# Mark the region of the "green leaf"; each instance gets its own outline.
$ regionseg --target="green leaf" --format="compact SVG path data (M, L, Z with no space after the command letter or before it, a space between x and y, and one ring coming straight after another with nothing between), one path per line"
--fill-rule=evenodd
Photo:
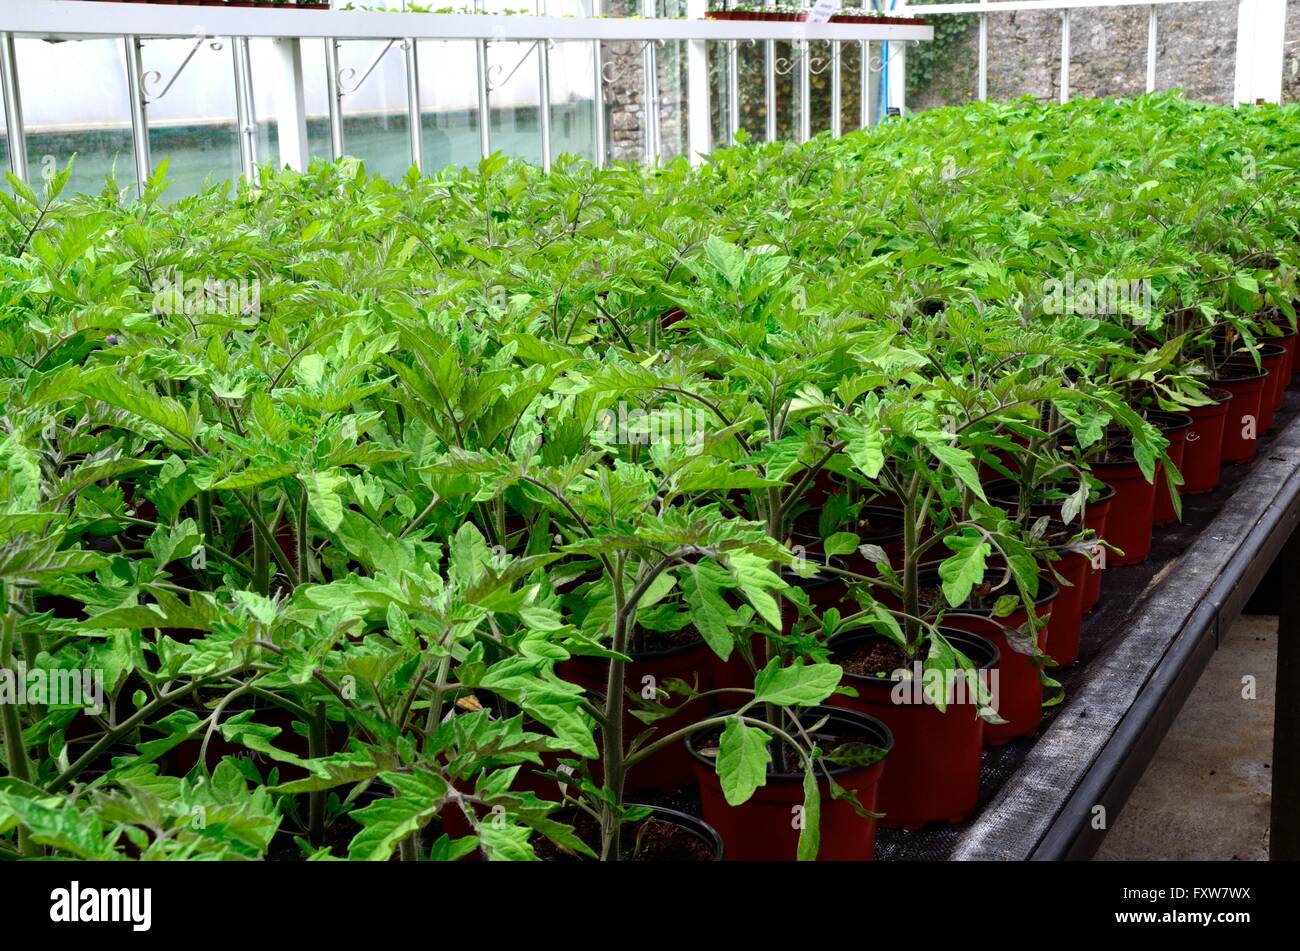
M820 845L820 811L821 799L815 769L807 769L804 773L803 784L804 798L801 829L799 833L796 856L798 861L812 861L816 859Z
M930 452L982 501L987 501L970 453L963 449L934 441L926 443Z
M848 554L853 552L858 548L859 538L854 532L835 532L824 541L824 551L827 556L832 556Z
M846 443L845 453L856 468L870 480L878 476L885 463L884 444L884 436L875 420L861 420L853 419L841 425L837 432L840 439Z
M940 564L939 573L945 598L950 606L960 607L968 600L975 585L982 583L986 570L986 560L991 551L991 547L978 532L968 531L960 535L944 537L944 545L955 553Z
M720 746L716 762L716 769L727 803L732 806L741 805L750 798L755 790L764 784L771 758L768 748L770 737L766 730L744 725L738 718L729 718L720 739Z
M843 669L836 664L822 663L805 664L801 659L791 666L781 667L779 658L774 657L763 671L758 674L755 681L755 699L759 702L770 703L780 706L811 706L823 702L839 685Z
M706 558L691 567L683 582L683 590L692 622L705 641L718 657L725 661L729 658L735 645L735 640L728 624L732 611L722 596L722 585L730 581L730 575L713 560Z
M445 800L447 785L441 777L425 770L418 769L410 773L381 773L380 779L398 791L398 797L379 800L349 815L364 827L349 843L348 853L349 859L371 861L387 861L400 842L415 832L438 814Z
M780 611L776 601L769 590L785 588L785 583L771 569L769 561L760 556L744 550L726 552L725 557L736 584L761 618L777 631L781 629Z
M347 482L346 477L338 470L330 470L322 472L311 472L305 479L309 505L312 511L331 532L337 531L343 520L344 514L344 506L339 491Z
M77 389L84 394L145 419L188 443L193 441L197 433L197 413L193 417L180 402L172 398L160 396L150 391L134 377L120 374L114 368L89 375L78 382Z

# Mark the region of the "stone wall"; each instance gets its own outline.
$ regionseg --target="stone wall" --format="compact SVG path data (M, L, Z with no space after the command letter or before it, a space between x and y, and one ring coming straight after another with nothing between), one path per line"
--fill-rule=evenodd
M1181 86L1189 98L1221 103L1232 102L1236 47L1237 3L1231 0L1159 7L1157 37L1157 90ZM1075 11L1071 19L1070 89L1073 96L1088 97L1141 94L1145 89L1148 7ZM1046 101L1060 98L1060 13L1043 11L990 14L988 34L988 92L991 99L1006 100L1027 94ZM953 51L948 68L939 70L929 86L913 96L910 105L919 109L969 101L976 98L977 30L971 29ZM1300 0L1288 3L1284 101L1300 101Z

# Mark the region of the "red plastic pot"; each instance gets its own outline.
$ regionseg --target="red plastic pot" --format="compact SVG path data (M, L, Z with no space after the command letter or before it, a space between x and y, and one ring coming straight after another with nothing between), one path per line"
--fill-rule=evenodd
M1112 447L1100 461L1090 462L1091 471L1114 489L1116 494L1107 517L1105 530L1102 537L1123 553L1106 551L1105 562L1113 566L1135 565L1145 561L1150 554L1155 505L1155 484L1147 480L1131 453L1131 447Z
M1267 369L1229 365L1222 368L1214 383L1215 387L1230 392L1232 396L1225 415L1221 459L1222 463L1240 463L1253 459L1256 453L1260 422L1261 404L1268 374Z
M1210 405L1189 408L1186 412L1193 422L1185 434L1182 464L1180 468L1184 481L1181 492L1184 496L1208 493L1218 486L1220 478L1225 421L1233 395L1226 390L1212 389L1205 395L1215 400Z
M726 861L790 861L796 859L801 808L804 801L802 773L768 775L766 783L745 803L733 807L727 803L714 767L714 760L698 752L710 739L716 740L717 732L689 736L683 749L691 757L700 789L702 819L718 832L725 846ZM860 817L848 801L832 798L828 780L818 771L821 800L819 861L861 861L874 859L877 819ZM822 706L800 711L800 721L810 728L825 716L828 722L818 732L824 734L834 731L837 735L891 750L895 742L888 728L876 718L834 707ZM856 793L859 803L868 811L878 812L878 790L887 762L883 760L866 767L840 766L828 770L839 786Z
M1084 608L1085 589L1092 561L1087 555L1070 551L1051 564L1053 569L1067 584L1059 585L1060 593L1052 604L1048 635L1045 650L1060 668L1075 664L1079 657L1082 619Z
M1268 372L1263 388L1260 401L1258 434L1272 430L1276 410L1280 407L1285 388L1283 372L1287 357L1285 348L1278 344L1264 343L1259 345L1260 366ZM1249 356L1233 356L1228 361L1228 366L1255 370L1255 361Z
M1032 658L1015 647L1008 636L1008 629L1013 631L1028 622L1028 616L1023 606L1006 617L993 618L991 607L972 607L964 606L943 617L944 625L977 634L991 642L999 650L999 693L997 706L998 714L1006 723L985 725L985 742L991 745L1001 745L1013 738L1036 734L1041 722L1043 694L1038 667ZM1060 589L1051 579L1039 578L1039 593L1034 605L1036 614L1040 619L1050 614ZM1050 641L1050 621L1038 632L1038 649L1043 652ZM922 587L939 584L938 574L925 573L920 580ZM1001 569L990 569L990 575L1000 574ZM925 605L927 612L933 605Z
M1155 425L1170 443L1165 453L1181 476L1185 456L1186 440L1193 422L1191 416L1183 413L1153 412L1147 414L1148 421ZM1154 526L1163 526L1178 520L1162 461L1157 464L1155 475L1155 502L1153 520Z
M624 682L630 690L641 692L648 676L657 685L661 685L669 678L677 678L689 683L697 683L700 691L712 690L712 652L702 640L664 650L632 653L632 662L626 665ZM672 745L661 750L635 766L627 776L625 788L629 792L641 790L676 790L690 785L695 777L690 758L682 748ZM557 672L565 679L593 691L603 693L607 686L608 660L575 655L557 667ZM686 727L702 718L707 712L702 702L694 702L675 713L654 723L655 739ZM647 725L631 714L633 699L627 698L624 714L624 736L629 743L634 736L648 729ZM668 703L680 702L680 698L675 698Z
M1289 328L1280 335L1271 337L1267 341L1282 346L1286 351L1287 355L1282 368L1282 380L1279 390L1279 394L1284 394L1286 389L1292 385L1292 378L1295 371L1295 356L1297 340L1297 331ZM1280 396L1276 408L1280 410L1282 401Z
M1104 484L1097 498L1089 503L1084 512L1083 527L1093 532L1100 538L1104 538L1110 510L1116 494L1111 486ZM1081 604L1083 613L1089 613L1100 600L1101 568L1094 568L1090 562L1085 573ZM990 500L1002 506L1009 504L1013 506L1018 502L1018 486L1013 480L1003 479L989 484L985 487L986 495ZM1061 521L1062 503L1057 501L1040 501L1031 504L1030 514L1035 517L1047 516Z
M912 681L896 681L891 670L885 678L845 673L841 683L856 689L857 697L835 695L831 704L873 716L885 724L894 735L894 747L879 788L878 809L886 815L880 824L915 829L932 822L958 822L974 811L978 801L985 722L979 718L975 699L954 692L944 713L928 702L918 702ZM943 626L939 629L947 641L989 677L990 690L997 688L998 649L987 639L961 629ZM866 634L837 639L832 661L836 662L858 646L880 639L880 635Z

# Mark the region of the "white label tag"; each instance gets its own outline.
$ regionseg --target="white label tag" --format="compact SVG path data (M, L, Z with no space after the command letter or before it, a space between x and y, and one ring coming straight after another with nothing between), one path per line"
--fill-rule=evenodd
M829 22L830 18L841 9L841 0L816 0L810 11L806 22L813 23L824 23Z

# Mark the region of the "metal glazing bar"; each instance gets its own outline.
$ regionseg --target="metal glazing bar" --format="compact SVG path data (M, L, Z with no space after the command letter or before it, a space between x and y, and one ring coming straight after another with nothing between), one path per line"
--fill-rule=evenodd
M485 158L491 154L491 132L490 93L488 83L488 44L486 39L476 39L477 106L481 158ZM475 0L474 6L475 12L483 12L483 0Z
M422 115L419 85L419 66L418 47L414 38L407 38L404 42L404 60L408 106L408 122L411 163L421 173L425 172L423 152L422 131Z
M603 74L602 45L600 40L592 41L594 88L593 114L594 161L597 168L603 168L607 164ZM599 17L602 13L602 0L592 0L592 16Z
M730 142L735 143L737 133L740 127L739 58L739 41L730 41L727 45L727 106L728 138Z
M1064 8L1062 12L1061 21L1061 57L1060 80L1060 104L1067 104L1070 98L1070 36L1071 12L1069 8Z
M337 160L344 155L344 143L339 75L338 40L330 37L325 42L327 93L330 126L332 159Z
M860 68L859 73L860 93L859 128L864 129L870 127L870 91L871 87L870 68L870 58L871 46L870 41L859 41L860 49Z
M544 39L538 42L537 49L539 76L539 128L542 168L549 172L552 162L551 121L550 74L550 64L549 53L552 41Z
M642 46L643 84L643 97L645 121L645 157L647 162L656 163L660 155L660 137L657 41L645 41ZM657 16L655 0L642 0L642 18L651 20Z
M242 176L251 184L256 181L256 125L253 107L248 38L231 36L230 40L235 86L236 116Z
M271 52L275 73L273 85L279 153L279 163L300 172L307 171L310 159L306 121L305 90L302 62L302 45L299 39L277 39L271 41Z
M1153 5L1149 8L1148 25L1146 75L1146 91L1151 92L1155 91L1156 79L1158 20L1158 11L1157 6Z
M985 102L988 98L988 15L983 13L979 15L978 28L978 101Z
M831 41L831 132L834 137L842 136L842 105L841 70L842 66L841 45L840 41Z
M765 118L765 133L766 141L771 142L777 139L777 109L775 40L765 40L764 45L764 89L766 113ZM774 9L776 0L767 0L768 9Z
M4 33L0 38L0 83L3 87L3 102L11 172L20 180L26 182L28 175L24 122L22 113L15 42L12 33Z
M142 195L152 172L152 168L145 96L143 86L143 70L140 40L138 36L128 35L123 38L128 88L137 183L139 191Z
M799 117L799 127L798 142L807 142L811 137L811 75L809 57L811 53L810 43L807 39L796 40L798 63Z

